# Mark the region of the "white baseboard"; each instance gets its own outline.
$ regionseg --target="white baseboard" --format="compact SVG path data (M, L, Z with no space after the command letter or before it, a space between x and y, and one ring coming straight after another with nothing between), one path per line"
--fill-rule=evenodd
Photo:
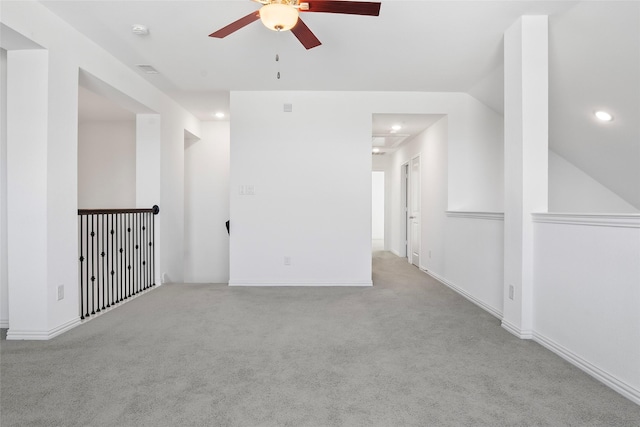
M49 340L81 324L80 318L78 317L66 322L50 330L46 331L15 330L10 328L7 333L7 340Z
M7 319L0 319L0 328L3 329L9 328L9 320Z
M424 272L439 281L465 298L491 314L502 321L503 313L498 310L475 297L463 289L434 273L430 271L423 268L419 268Z
M399 252L400 251L394 250L396 249L391 249L390 252L399 257L401 257L401 256Z
M65 332L81 324L92 320L116 308L116 307L126 303L147 293L159 286L157 283L156 286L145 290L136 295L131 296L126 300L103 310L99 313L92 315L88 318L82 320L78 317L70 320L48 331L15 330L9 327L7 334L7 340L48 340Z
M605 371L592 364L576 354L559 344L537 332L533 332L533 340L596 379L630 400L640 406L640 389L628 384Z
M364 287L373 286L372 281L352 282L281 282L255 281L230 281L228 286L252 286L259 287L257 286L265 287L269 286L278 287L355 287Z
M521 339L533 339L533 330L523 330L504 319L502 319L501 326L508 331L517 337Z

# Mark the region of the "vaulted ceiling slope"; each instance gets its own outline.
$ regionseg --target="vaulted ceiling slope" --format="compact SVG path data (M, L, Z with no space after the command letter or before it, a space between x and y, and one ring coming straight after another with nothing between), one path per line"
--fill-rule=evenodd
M550 71L550 143L552 149L640 210L640 3L633 1L529 1L513 0L491 1L421 1L383 0L379 17L315 13L303 15L304 21L324 44L308 51L289 33L275 33L256 22L223 39L206 37L211 32L257 9L259 5L248 0L182 1L63 1L45 0L43 4L123 62L138 71L136 64L150 64L160 72L144 77L205 121L213 111L228 108L228 93L232 90L345 90L368 91L446 91L467 92L501 114L503 107L503 33L520 15L549 14ZM608 109L615 119L606 124L596 122L592 113L597 109ZM132 24L144 24L150 29L147 36L133 35L131 29Z
M550 20L549 136L552 149L631 204L640 210L640 2L602 2L584 1ZM593 114L598 110L605 110L613 114L614 120L607 123L599 122Z

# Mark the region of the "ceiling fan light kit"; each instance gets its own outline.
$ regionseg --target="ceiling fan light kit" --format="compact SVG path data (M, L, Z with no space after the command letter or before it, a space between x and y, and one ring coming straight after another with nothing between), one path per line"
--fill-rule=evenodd
M261 7L259 11L261 21L266 27L274 31L286 31L292 29L297 24L299 16L298 9L286 3L270 3Z
M313 33L299 17L299 12L314 12L379 16L381 2L372 2L337 0L311 0L303 2L299 0L253 0L263 5L259 11L251 13L212 33L208 37L223 38L259 19L268 28L274 31L285 31L290 30L307 50L322 44Z

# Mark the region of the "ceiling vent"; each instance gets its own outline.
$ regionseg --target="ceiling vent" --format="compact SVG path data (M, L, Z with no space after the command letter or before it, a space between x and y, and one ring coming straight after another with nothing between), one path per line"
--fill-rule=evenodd
M391 134L393 135L385 134L372 135L372 145L389 149L395 149L411 135L408 134Z
M140 70L147 74L159 74L159 73L153 66L149 65L141 64L137 64L139 65L136 65Z
M377 156L381 155L385 155L387 153L385 152L379 151L381 152L372 152L372 155L377 155Z

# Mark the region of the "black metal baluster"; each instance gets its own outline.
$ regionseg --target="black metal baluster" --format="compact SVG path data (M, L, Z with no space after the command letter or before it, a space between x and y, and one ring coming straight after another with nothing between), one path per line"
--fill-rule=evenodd
M152 240L151 227L152 214L147 213L146 218L147 216L147 242L146 246L147 254L147 284L150 289L152 280L152 273L151 269L152 255L150 245Z
M112 225L110 226L110 215L105 215L106 223L106 231L105 235L106 245L106 302L106 308L109 308L111 304L111 298L110 291L111 275L110 262L111 258L110 245L109 237L111 236L111 231Z
M132 225L131 214L127 214L128 218L127 233L128 238L127 255L128 263L127 267L128 271L128 287L127 296L132 296L132 270L131 272L132 267L131 265L132 261L131 259L133 250L132 249L132 242L131 227Z
M86 228L84 237L86 240L86 249L87 255L86 260L87 262L85 272L86 277L85 284L85 292L86 304L84 305L85 317L89 317L89 281L90 283L89 276L89 260L90 256L89 247L89 217L87 214L86 219Z
M139 293L138 267L139 263L138 254L138 214L133 214L134 228L133 226L134 240L134 252L133 257L134 259L133 264L134 268L133 270L134 282L134 286L135 294Z
M153 288L156 285L155 280L155 226L155 215L156 213L154 211L152 218L152 229L151 236L152 240L149 245L151 249L152 255L151 261L152 267L152 284Z
M80 315L81 320L84 319L83 294L84 278L83 272L84 273L83 269L84 265L83 246L83 237L84 233L83 226L83 217L81 214L79 218L80 220L79 230L80 244L80 255L79 259L80 263L80 311L81 317Z
M115 270L114 279L114 296L115 296L114 300L114 304L117 304L119 301L119 277L118 258L119 250L118 252L119 244L119 214L115 214L115 223L114 234L115 238L114 251L114 272Z
M100 272L100 263L102 258L100 256L101 232L101 216L99 213L96 217L96 261L97 265L96 280L96 313L100 313L100 292L102 275Z
M96 281L95 272L95 251L94 253L95 247L95 229L94 231L95 225L94 216L92 213L91 218L91 276L91 304L92 310L91 315L95 314L95 279Z
M142 251L144 255L144 259L142 265L143 265L143 269L144 275L143 273L144 290L148 289L148 269L147 265L148 255L148 248L147 244L148 238L147 226L148 218L148 214L144 212L143 217L143 237L141 245L143 249Z
M104 231L104 226L103 215L99 214L97 217L98 225L98 246L101 246L100 257L98 259L101 264L102 268L102 275L100 272L100 265L98 268L98 278L97 282L98 286L97 293L97 308L96 312L98 313L101 311L100 306L100 292L102 289L102 299L104 303L104 237L103 239Z
M124 254L124 262L123 266L124 270L124 300L128 300L128 271L127 267L128 263L127 261L128 253L127 247L128 241L128 235L127 231L128 223L128 216L126 213L124 216L123 244Z
M136 264L137 274L137 280L138 292L143 292L142 271L142 260L141 241L142 237L141 222L142 214L137 212L136 217L137 225L136 230L137 228L137 234L136 251L138 260Z
M120 266L119 270L120 284L119 282L120 296L119 301L122 302L123 300L123 288L124 284L123 269L123 231L124 227L123 220L124 215L120 214L118 219L119 225L119 240Z
M110 307L110 243L110 227L109 214L105 214L105 233L104 237L105 241L105 259L106 263L105 274L105 295L104 308L105 310Z
M140 227L140 237L139 242L140 250L139 248L140 258L140 266L139 264L140 272L140 283L141 291L144 291L146 289L145 284L145 248L144 244L145 234L144 217L144 213L139 213Z
M133 256L132 268L134 288L134 294L138 294L139 291L138 286L137 274L138 266L138 261L137 257L138 253L137 246L138 248L138 237L137 216L138 216L135 212L132 216L133 222L132 232L134 237Z
M108 302L107 307L114 303L114 246L114 215L112 214L110 215L111 223L110 233L111 239L111 249L110 253L111 267L110 271L111 285L111 297Z
M130 262L129 266L130 270L131 286L131 296L134 296L136 294L135 267L135 213L130 214L130 236L131 240L130 249Z

